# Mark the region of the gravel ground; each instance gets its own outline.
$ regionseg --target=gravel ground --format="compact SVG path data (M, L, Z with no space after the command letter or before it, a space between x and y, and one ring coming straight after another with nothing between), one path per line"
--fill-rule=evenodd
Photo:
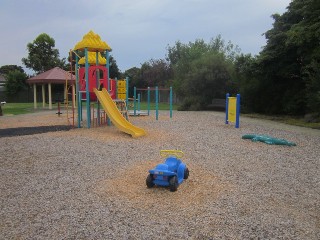
M0 192L1 199L0 222L0 239L263 239L320 239L320 131L287 125L279 123L246 118L240 118L240 129L224 124L224 114L216 112L174 112L173 120L168 117L168 112L160 113L159 121L155 121L155 116L130 118L132 122L147 131L149 135L136 139L120 132L114 127L107 127L49 132L40 134L8 137L0 137ZM160 149L179 149L185 152L184 160L190 170L190 177L174 192L158 187L147 189L145 183L149 169L163 161L159 154ZM66 118L57 116L52 112L15 116L5 116L0 118L0 129L8 128L59 125L67 124ZM264 134L294 142L298 145L294 147L268 145L264 143L241 139L241 135L251 133Z

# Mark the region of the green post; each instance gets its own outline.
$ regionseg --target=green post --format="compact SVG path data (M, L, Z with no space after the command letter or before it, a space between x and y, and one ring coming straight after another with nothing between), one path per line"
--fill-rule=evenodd
M236 97L237 97L236 106L236 122L235 127L238 128L239 128L240 124L240 94L237 94Z
M100 104L98 100L97 101L97 120L99 126L100 124ZM97 73L96 78L96 87L99 91L100 79L100 75L99 77ZM99 54L98 50L96 53L96 66L100 65L99 64L98 58Z
M107 76L107 82L108 88L107 90L109 94L110 92L110 81L109 77L110 79L109 66L110 66L109 61L109 52L110 51L106 50L106 60ZM108 116L108 120L107 125L110 126L111 124L110 118Z
M85 48L85 70L86 88L86 102L87 120L87 128L90 128L91 124L91 118L90 105L90 101L89 84L89 79L88 74L89 76L88 70L89 66L88 59L88 50L89 49Z
M75 67L76 83L76 91L77 101L78 117L78 128L82 127L81 126L81 123L80 125L82 118L82 109L81 98L81 94L79 92L79 82L78 65L78 56L76 53L76 63Z
M134 97L133 95L134 101L133 99L134 103L134 116L136 116L136 87L134 87Z
M150 87L148 87L147 94L147 102L148 116L150 115Z
M159 111L158 100L159 102L158 97L158 86L156 86L156 91L155 89L156 93L155 92L156 98L155 96L156 100L156 120L158 120L158 114L159 116L158 109Z
M172 109L173 95L172 87L170 87L170 98L169 103L170 101L170 118L172 118Z

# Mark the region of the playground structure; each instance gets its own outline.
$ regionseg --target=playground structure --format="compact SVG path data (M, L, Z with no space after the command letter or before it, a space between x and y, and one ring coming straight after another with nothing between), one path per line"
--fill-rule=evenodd
M146 134L144 130L135 126L128 122L125 111L120 112L115 102L119 103L125 110L128 103L128 98L127 94L128 90L128 79L118 81L109 78L109 53L111 50L110 46L105 42L101 40L100 36L92 31L89 31L83 38L81 41L76 44L73 50L75 54L76 95L78 118L78 129L84 121L83 120L83 108L82 103L85 102L86 116L86 124L89 129L94 123L92 120L92 116L95 111L91 111L93 107L91 103L96 102L98 103L96 112L97 120L97 125L101 125L106 121L110 126L110 120L120 130L133 136L136 137L142 136ZM103 109L99 108L101 103ZM84 57L79 56L84 54Z
M228 92L226 95L226 118L225 123L228 124L231 122L231 123L235 123L235 128L239 128L240 114L240 94L237 94L236 97L230 97L230 95Z
M151 91L155 91L155 104L156 120L160 119L159 118L159 105L160 91L169 91L169 100L170 118L172 118L173 113L172 115L173 105L172 107L173 99L173 94L172 87L168 88L160 88L157 86L153 88L147 87L149 88L138 88L134 87L133 106L133 111L130 111L130 115L136 116L139 115L150 115L150 109L151 95ZM141 111L140 106L141 98L141 94L137 94L137 91L147 91L147 111Z

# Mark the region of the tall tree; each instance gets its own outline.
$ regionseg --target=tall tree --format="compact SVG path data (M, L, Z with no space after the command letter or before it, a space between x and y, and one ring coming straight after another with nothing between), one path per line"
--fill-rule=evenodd
M235 68L236 78L239 82L239 91L241 95L241 112L254 112L259 110L258 104L260 98L258 89L259 87L259 82L256 76L260 75L259 68L256 57L252 57L251 54L242 54L237 57L235 64Z
M110 77L111 78L118 78L118 80L121 76L121 73L116 62L116 61L112 55L111 54L109 60L110 64L109 68L110 74L109 73Z
M13 65L3 65L5 66L1 66L0 69L0 73L5 75L12 71L18 70L19 71L22 73L24 73L24 71L22 67L21 66Z
M134 67L129 69L124 72L124 76L129 77L129 96L133 96L133 88L136 87L143 87L140 84L141 80L141 76L140 69L136 67Z
M237 87L234 76L234 62L236 57L239 53L239 48L228 41L227 45L220 35L208 42L207 44L204 40L199 39L194 42L189 42L187 45L177 41L174 47L168 47L168 53L167 58L170 62L174 73L174 87L178 95L183 101L181 108L181 110L186 110L190 109L195 110L201 110L211 103L213 98L224 98L227 91L231 93L235 92Z
M172 76L173 76L171 67L167 61L163 59L152 59L147 62L143 63L140 70L141 76L141 81L140 86L141 84L143 88L148 86L152 87L157 86L163 87L167 85L172 78Z
M319 85L314 79L320 79L319 73L318 69L320 65L320 48L319 44L320 34L320 24L319 20L320 10L320 2L317 0L293 0L288 7L286 12L282 15L276 14L273 15L274 21L273 28L265 33L267 44L258 57L258 66L261 71L258 77L260 79L258 89L261 103L259 109L261 112L273 114L277 113L298 115L303 114L309 111L318 111L320 114L320 110L310 106L319 106L311 102L316 101L320 102L319 95L320 90Z
M18 70L13 70L15 71L10 71L6 76L5 88L7 97L8 96L11 96L26 88L27 85L26 84L27 75L25 73Z
M37 73L40 73L49 70L54 67L59 67L66 68L65 58L59 60L59 50L55 48L55 40L45 33L41 33L32 43L27 43L28 57L22 59L23 64L28 68L33 70Z

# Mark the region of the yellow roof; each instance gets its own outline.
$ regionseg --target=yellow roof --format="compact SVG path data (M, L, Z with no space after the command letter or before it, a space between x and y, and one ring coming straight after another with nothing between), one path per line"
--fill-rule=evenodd
M96 65L96 52L88 52L88 63L91 65ZM99 54L98 52L98 64L101 65L105 65L106 63L106 58L102 57L100 52ZM78 64L85 64L85 57L82 57L78 62Z
M90 31L84 35L82 40L75 45L74 50L77 50L86 48L90 51L104 51L106 50L111 51L111 49L109 45L105 42L101 40L100 36L97 34L95 34L92 30Z

